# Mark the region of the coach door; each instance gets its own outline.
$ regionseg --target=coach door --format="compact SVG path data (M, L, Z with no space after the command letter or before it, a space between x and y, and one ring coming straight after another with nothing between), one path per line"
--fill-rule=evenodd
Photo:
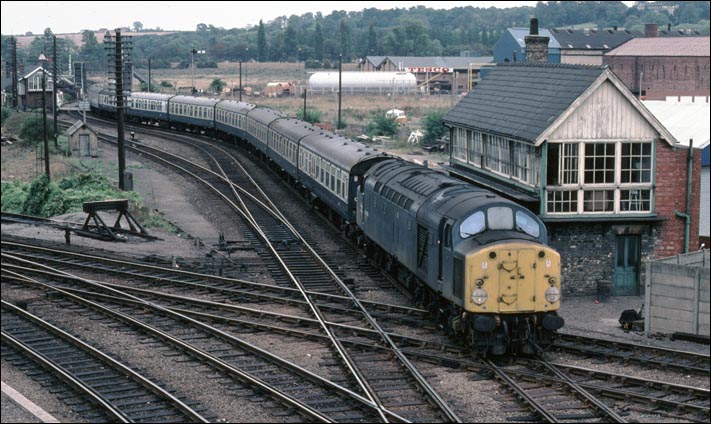
M618 235L616 239L616 245L614 279L614 284L613 291L615 295L629 296L638 294L638 273L640 257L640 237L637 235Z

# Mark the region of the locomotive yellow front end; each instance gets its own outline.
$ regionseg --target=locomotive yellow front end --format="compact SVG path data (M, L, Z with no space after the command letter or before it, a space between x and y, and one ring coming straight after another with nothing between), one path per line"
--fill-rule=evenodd
M553 249L544 245L522 241L494 244L468 254L466 258L464 307L466 315L466 332L470 345L477 350L498 355L506 353L533 353L551 343L556 331L563 326L563 320L556 313L560 306L561 286L560 255Z

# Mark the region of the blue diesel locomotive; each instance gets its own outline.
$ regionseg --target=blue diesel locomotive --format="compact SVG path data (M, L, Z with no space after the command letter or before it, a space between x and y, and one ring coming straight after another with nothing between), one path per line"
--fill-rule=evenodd
M531 353L551 343L556 332L565 322L556 314L560 306L561 278L559 254L547 245L547 231L540 219L526 209L493 193L424 167L404 161L305 122L284 116L280 111L243 102L150 93L132 93L127 97L126 118L132 122L205 133L248 145L261 158L273 164L284 178L320 207L375 260L409 289L418 304L428 309L440 325L453 337L462 339L474 350L482 354ZM100 91L89 96L92 109L103 114L116 114L115 98Z

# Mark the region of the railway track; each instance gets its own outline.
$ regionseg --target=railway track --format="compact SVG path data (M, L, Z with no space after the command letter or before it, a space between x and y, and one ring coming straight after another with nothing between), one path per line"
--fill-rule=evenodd
M628 382L636 380L628 376L610 376L606 379L598 377L604 373L570 367L565 368L565 374L575 374L579 380L567 380L550 369L546 372L519 364L515 366L507 365L483 364L472 361L464 350L458 351L457 346L446 346L430 340L418 340L412 337L400 336L395 333L386 333L387 337L397 340L398 350L404 355L421 363L434 363L444 367L458 367L468 370L493 373L492 365L499 366L499 372L507 374L512 381L534 378L539 385L546 381L555 386L580 387L586 395L577 394L577 400L571 401L571 413L568 417L560 411L554 412L548 411L548 417L535 413L528 418L557 420L561 418L598 419L602 416L607 416L609 420L621 421L621 417L615 417L615 411L605 412L605 404L595 405L596 399L592 394L601 397L635 399L646 406L641 386L656 387L667 386L672 388L668 395L661 395L661 389L649 397L650 401L647 411L681 419L695 420L699 417L708 417L708 391L689 395L680 402L665 397L680 397L685 388L667 384L662 382L651 382L639 379L637 388ZM383 337L374 330L362 325L363 318L357 320L357 315L336 314L337 302L332 309L326 304L335 299L344 299L345 304L351 303L351 299L339 293L342 288L333 289L333 285L317 280L312 289L303 290L319 300L324 296L333 296L328 302L321 300L319 307L326 311L322 320L301 316L289 316L285 314L271 313L265 322L254 319L240 319L250 314L244 311L232 315L222 310L216 314L212 305L186 305L184 300L170 300L178 303L163 305L169 309L175 309L194 318L210 322L214 325L238 326L266 333L287 334L293 337L309 339L321 339L324 344L329 343L318 326L327 326L334 329L333 334L343 345L352 346L353 352L362 351L370 352L356 360L363 362L379 360L373 352L388 352L389 348L378 339ZM292 300L284 301L281 294L272 295L271 290L253 286L247 288L240 284L234 286L229 282L216 283L218 289L222 283L229 286L223 295L223 300L232 299L251 302L261 306L275 302L283 302L303 311L305 307L298 295L299 291L289 287L289 278L284 278L281 288L296 294ZM288 253L293 250L295 243L286 229L292 230L277 215L271 215L278 226L263 225L269 230L264 238L274 240L276 248ZM394 305L377 304L376 302L367 306L368 311L380 321L388 322L389 317L399 315L398 309L387 310ZM229 174L225 170L234 160L225 155L222 160L214 160L220 164L217 171L213 171L219 181L219 174ZM277 276L282 268L289 269L289 267L276 264L262 251L262 258ZM235 195L236 188L230 183L228 191L236 198L251 198L258 199L261 194L256 192L249 195L245 193ZM406 321L416 316L415 322L424 316L423 311L412 309L403 315ZM297 323L303 328L295 328L291 325L282 326L267 322L269 320L290 324ZM598 382L594 384L580 379L583 374L590 380L607 381L607 387ZM664 362L640 361L651 367L664 366ZM276 208L265 200L262 211L268 209L273 212ZM312 268L307 268L302 275L307 277L314 273ZM357 285L345 284L346 288L354 291L358 289ZM535 391L543 386L534 384L529 387L530 391ZM250 243L255 243L260 238L253 235L249 237ZM172 283L173 276L163 276L166 283ZM438 349L450 352L447 356L437 354ZM624 412L629 405L615 406ZM223 150L220 154L210 153L213 157L226 154ZM631 354L621 353L619 357L623 359ZM577 407L576 402L594 407L583 406ZM339 261L325 260L331 265ZM536 407L528 404L532 411L537 411ZM253 314L258 315L264 312L256 310ZM336 271L337 277L341 278L341 273ZM614 381L626 381L624 385ZM296 235L297 231L293 230L290 235ZM159 298L150 298L157 303ZM558 370L564 366L556 364ZM241 185L246 186L247 182L242 181ZM377 375L373 377L378 385ZM203 289L196 287L197 293ZM149 296L143 292L140 296ZM338 319L329 319L335 315ZM262 215L270 215L271 211ZM238 174L234 179L241 178Z
M576 419L580 420L597 419L604 415L599 408L590 408L591 400L578 394L571 386L578 387L623 414L631 409L650 414L656 414L677 419L695 421L709 417L709 391L705 390L558 364L521 359L513 364L496 365L494 373L506 375L500 378L503 384L508 385L521 402L533 402L529 407L534 413L528 419L545 420ZM297 340L326 340L318 330L320 325L313 319L248 309L228 302L222 303L210 302L185 296L163 294L153 291L105 284L124 293L130 293L150 302L213 325L226 332L239 328L257 332L283 335ZM461 346L445 345L412 337L390 334L399 344L410 359L439 366L459 369L463 372L492 373L492 366L476 360ZM377 335L362 326L328 323L334 327L338 327L337 334L342 344L363 352L364 357L376 358L376 353L388 353L387 349L378 343ZM555 398L557 407L565 403L569 408L565 413L559 409L551 410L551 405L536 399L541 394ZM170 276L156 275L154 281L162 280L171 281ZM569 378L553 374L550 367L554 367ZM41 257L42 263L47 263L47 257ZM544 415L539 411L549 411L549 416ZM59 262L71 263L73 261L64 259Z
M84 417L91 421L99 419L122 422L156 422L175 421L210 422L190 406L170 393L170 389L161 387L150 378L137 372L84 342L41 319L3 300L2 305L2 344L14 353L3 352L3 357L15 363L31 364L43 368L77 392L86 400L77 407Z
M618 361L624 363L632 363L654 368L680 371L684 373L708 376L711 371L710 367L711 363L708 355L629 343L569 334L560 332L556 341L553 346L553 350L568 352L573 354Z

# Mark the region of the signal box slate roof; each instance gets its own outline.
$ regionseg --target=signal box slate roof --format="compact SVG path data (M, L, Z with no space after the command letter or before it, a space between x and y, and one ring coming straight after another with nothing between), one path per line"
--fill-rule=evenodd
M605 56L680 56L709 57L710 53L711 43L709 37L654 37L652 38L635 38L606 53Z
M607 67L577 65L513 63L514 64L499 64L491 69L485 78L442 118L445 123L464 127L484 129L490 132L526 141L533 142L545 130L605 71Z

